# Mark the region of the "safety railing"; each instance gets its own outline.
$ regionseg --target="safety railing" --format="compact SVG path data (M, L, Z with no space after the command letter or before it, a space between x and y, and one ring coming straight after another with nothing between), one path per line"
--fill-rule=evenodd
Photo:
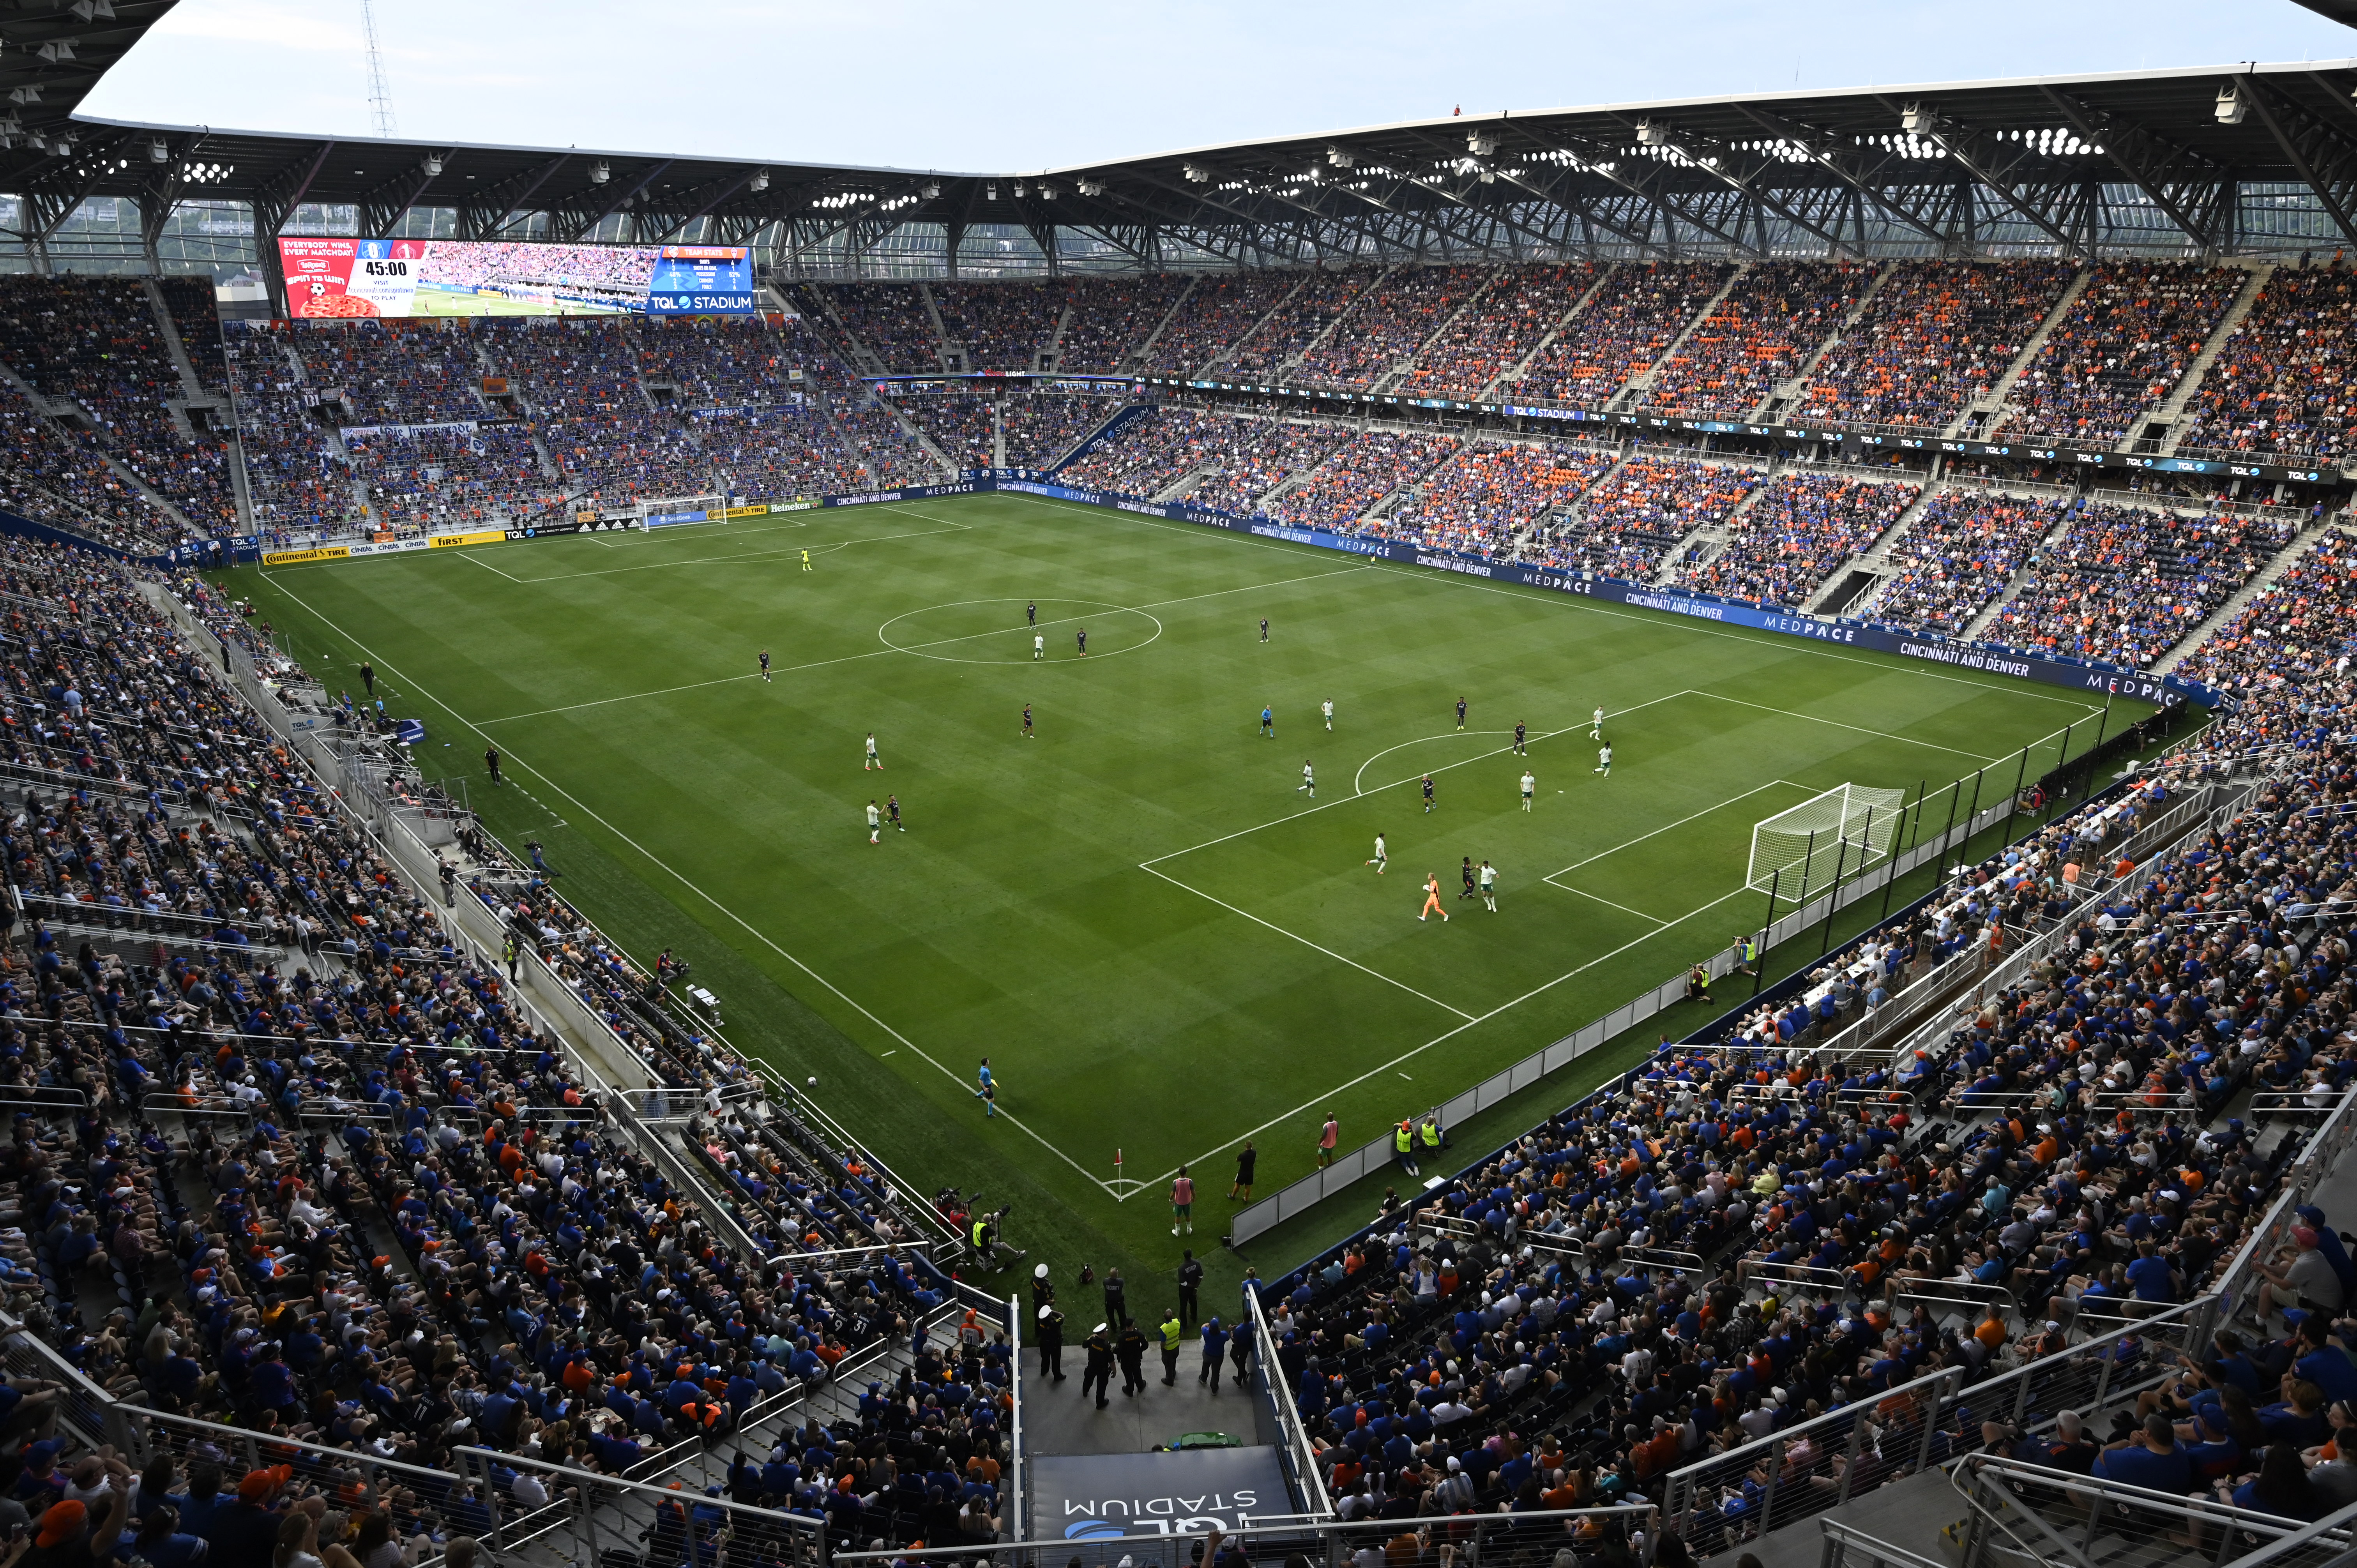
M1297 1501L1313 1517L1328 1519L1333 1512L1316 1448L1301 1419L1291 1391L1286 1387L1278 1350L1257 1291L1246 1290L1243 1294L1253 1325L1262 1396L1269 1402L1281 1440L1279 1449Z
M1953 1563L1930 1559L1870 1535L1834 1518L1821 1520L1823 1538L1818 1568L1956 1568Z
M22 1389L38 1380L57 1385L59 1420L87 1444L121 1444L123 1429L117 1413L124 1408L105 1391L15 1316L0 1312L0 1361L12 1383Z
M1949 1472L1949 1482L1968 1504L1961 1568L1987 1568L1996 1561L2029 1562L2061 1568L2097 1568L2126 1560L2193 1565L2265 1560L2291 1568L2319 1568L2357 1551L2357 1505L2311 1523L2193 1494L2175 1494L2070 1474L1994 1455L1979 1454L1964 1456Z
M2027 1430L2047 1425L2066 1408L2090 1414L2159 1383L2181 1354L2193 1354L2207 1343L2211 1302L2182 1305L2061 1352L1975 1381L1955 1369L1941 1369L1863 1401L1739 1445L1671 1474L1666 1498L1667 1518L1698 1560L1836 1506L1865 1489L1921 1471L1976 1445L1981 1419L2008 1420Z
M530 1460L479 1447L461 1446L451 1452L490 1517L487 1541L496 1552L511 1552L562 1533L576 1550L574 1562L597 1564L615 1547L636 1555L643 1547L654 1562L707 1561L707 1550L726 1541L731 1560L815 1567L826 1559L823 1520L742 1503L726 1498Z
M1254 1563L1274 1568L1297 1556L1317 1568L1344 1568L1371 1549L1387 1568L1501 1568L1515 1563L1547 1563L1557 1550L1603 1553L1609 1541L1625 1550L1635 1531L1644 1531L1650 1548L1657 1535L1657 1509L1646 1501L1589 1509L1344 1522L1290 1515L1257 1515L1217 1507L1210 1497L1200 1499L1210 1511L1191 1517L1136 1517L1120 1512L1092 1516L1092 1528L1074 1528L1069 1537L1006 1543L875 1552L835 1552L830 1561L841 1564L905 1564L909 1568L1195 1568L1216 1530L1223 1552L1232 1544Z

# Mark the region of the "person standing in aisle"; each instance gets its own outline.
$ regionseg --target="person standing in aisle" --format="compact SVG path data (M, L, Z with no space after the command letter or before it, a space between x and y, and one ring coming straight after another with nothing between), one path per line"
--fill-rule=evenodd
M1102 1410L1109 1404L1110 1380L1115 1359L1105 1324L1100 1323L1084 1341L1085 1362L1082 1396L1088 1398L1092 1387L1095 1393L1095 1408Z
M1168 1310L1158 1326L1161 1336L1161 1352L1165 1373L1162 1382L1167 1387L1175 1385L1184 1328L1178 1309Z
M1061 1366L1063 1316L1050 1303L1039 1305L1035 1320L1035 1333L1039 1344L1041 1375L1054 1381L1063 1381L1066 1378Z
M1207 1384L1213 1394L1218 1394L1228 1336L1217 1316L1206 1321L1200 1331L1201 1360L1198 1381L1200 1386Z
M1108 1269L1103 1283L1103 1295L1108 1321L1116 1326L1126 1324L1128 1320L1125 1299L1125 1285L1116 1266Z
M1194 1195L1194 1182L1183 1164L1178 1169L1172 1186L1170 1198L1174 1219L1171 1233L1175 1237L1180 1234L1182 1225L1188 1233L1192 1232L1191 1209Z
M1204 1273L1203 1266L1189 1249L1184 1252L1184 1261L1178 1271L1178 1315L1183 1326L1190 1326L1200 1316L1200 1285Z

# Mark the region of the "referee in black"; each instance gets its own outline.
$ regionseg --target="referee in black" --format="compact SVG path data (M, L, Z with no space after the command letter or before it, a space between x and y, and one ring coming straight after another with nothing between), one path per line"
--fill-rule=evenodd
M1204 1272L1202 1264L1195 1259L1191 1250L1187 1250L1177 1275L1181 1326L1191 1327L1199 1316L1199 1289Z

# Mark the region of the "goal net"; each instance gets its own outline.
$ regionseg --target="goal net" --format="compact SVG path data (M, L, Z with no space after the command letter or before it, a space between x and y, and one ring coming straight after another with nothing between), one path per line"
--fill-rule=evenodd
M1845 879L1888 858L1903 814L1908 791L1845 784L1755 824L1747 885L1755 889L1775 889L1782 900L1803 903L1831 886L1837 875Z

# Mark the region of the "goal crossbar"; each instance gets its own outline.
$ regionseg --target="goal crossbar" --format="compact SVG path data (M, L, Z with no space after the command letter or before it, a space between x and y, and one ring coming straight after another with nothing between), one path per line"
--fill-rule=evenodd
M1802 903L1833 885L1888 858L1896 841L1907 800L1907 791L1845 783L1754 824L1746 886Z

